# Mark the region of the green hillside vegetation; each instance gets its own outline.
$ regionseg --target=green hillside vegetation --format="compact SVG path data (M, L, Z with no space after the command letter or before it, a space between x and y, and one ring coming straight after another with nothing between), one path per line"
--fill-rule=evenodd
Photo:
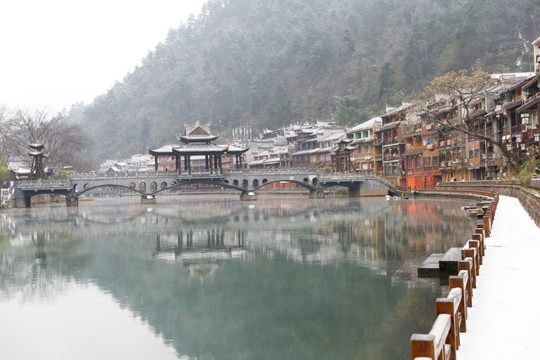
M89 155L93 161L145 152L147 148L177 141L174 136L183 130L185 123L209 123L213 132L230 138L230 129L242 125L251 125L254 133L265 128L278 128L289 123L332 119L350 126L384 112L385 108L414 98L432 78L451 70L476 69L488 72L532 71L532 50L530 44L539 35L534 23L540 18L540 7L536 0L356 0L210 0L199 17L193 18L177 29L171 29L166 40L149 53L140 66L89 105L73 105L69 116L83 127L94 144Z

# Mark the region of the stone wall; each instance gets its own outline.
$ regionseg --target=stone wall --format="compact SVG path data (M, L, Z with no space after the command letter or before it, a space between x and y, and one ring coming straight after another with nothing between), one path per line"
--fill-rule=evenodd
M437 189L445 190L468 191L492 191L500 194L517 198L536 224L540 227L540 191L534 189L522 187L518 182L508 181L476 181L474 182L465 182L443 183L438 184Z

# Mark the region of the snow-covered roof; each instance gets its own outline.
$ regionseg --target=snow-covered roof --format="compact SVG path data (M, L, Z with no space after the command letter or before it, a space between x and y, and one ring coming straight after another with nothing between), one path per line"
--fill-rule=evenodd
M345 136L346 136L345 132L338 132L336 133L332 133L324 137L320 137L322 138L318 139L318 142L335 141L339 140L340 139Z
M382 124L382 118L380 117L375 117L360 124L355 126L346 132L348 133L352 133L364 130L372 129L373 125L377 126L375 127L377 128L381 126Z
M179 146L179 145L172 144L168 144L156 149L149 149L149 152L152 153L157 153L172 154L173 152L173 148Z

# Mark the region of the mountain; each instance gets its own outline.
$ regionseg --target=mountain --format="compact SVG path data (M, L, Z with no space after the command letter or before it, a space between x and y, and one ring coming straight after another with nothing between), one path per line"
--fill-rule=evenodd
M334 118L344 124L358 123L383 112L386 105L396 105L411 99L435 76L457 69L479 69L489 72L532 71L532 41L540 35L536 23L540 15L540 4L535 0L209 0L198 17L169 32L168 37L143 59L142 64L89 105L75 104L69 116L82 127L93 142L88 159L95 161L145 152L148 147L156 147L176 141L175 136L183 130L185 123L209 123L213 132L229 138L231 128L250 125L255 133L265 128L277 128L290 123Z

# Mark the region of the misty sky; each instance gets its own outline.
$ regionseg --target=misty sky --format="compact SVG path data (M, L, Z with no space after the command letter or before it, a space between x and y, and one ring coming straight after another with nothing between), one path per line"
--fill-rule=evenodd
M76 102L91 103L95 97L104 93L141 63L141 59L160 42L164 41L170 28L175 28L184 23L190 14L198 14L205 0L101 0L85 1L63 0L19 0L15 1L2 1L0 5L0 103L11 108L43 108L57 111Z

